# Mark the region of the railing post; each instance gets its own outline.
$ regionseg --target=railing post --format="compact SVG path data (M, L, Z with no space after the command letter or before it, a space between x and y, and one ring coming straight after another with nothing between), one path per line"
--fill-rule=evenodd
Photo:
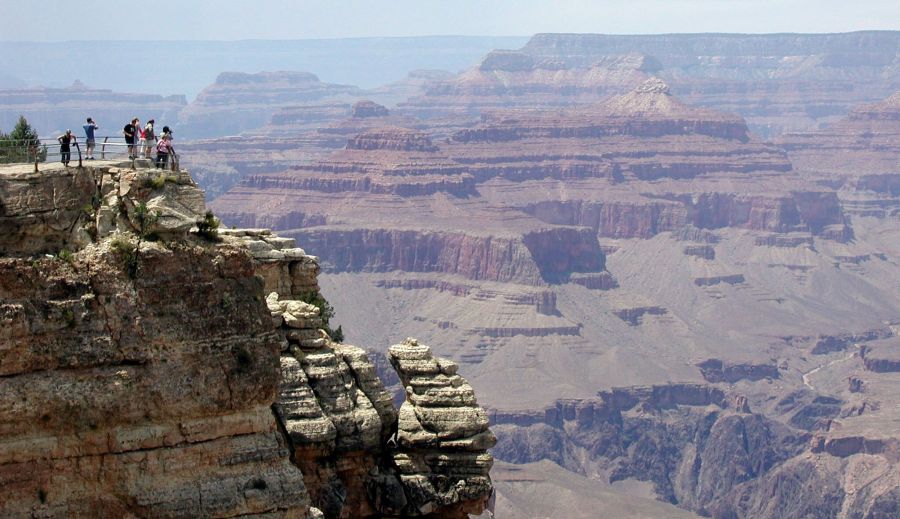
M74 144L78 152L79 164L79 168L83 167L82 162L82 156L79 143L77 142L74 143Z
M105 136L103 142L101 146L101 160L105 160L105 148L109 138L108 136Z

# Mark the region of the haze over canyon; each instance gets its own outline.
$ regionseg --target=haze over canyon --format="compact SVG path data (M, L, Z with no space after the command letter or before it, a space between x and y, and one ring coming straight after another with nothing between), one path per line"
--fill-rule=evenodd
M134 115L171 125L183 170L159 181L148 163L98 161L74 168L26 165L0 166L0 218L4 336L0 350L0 415L7 417L0 440L0 489L2 513L17 517L79 515L100 503L117 513L146 517L478 517L655 517L888 519L900 512L900 31L864 31L832 34L537 34L529 38L432 37L369 42L334 40L322 47L354 57L344 62L300 41L272 53L272 42L190 43L209 55L203 73L222 65L212 57L233 50L239 63L260 61L254 73L221 67L205 86L173 81L170 88L89 81L65 68L54 85L34 85L34 69L20 65L0 77L0 128L11 127L21 113L46 137L91 115L107 124L100 133L118 138L119 127ZM121 233L132 237L142 262L136 279L119 270ZM219 241L203 242L203 223L214 216L222 222ZM160 210L152 230L162 241L146 240L145 211ZM379 69L365 58L383 54L392 66ZM52 51L39 44L27 51L37 59Z

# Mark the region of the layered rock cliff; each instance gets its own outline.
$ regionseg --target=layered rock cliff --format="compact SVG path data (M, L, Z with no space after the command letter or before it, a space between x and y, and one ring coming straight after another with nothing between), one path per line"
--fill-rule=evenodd
M418 362L444 366L438 371L398 364L399 375L409 382L409 411L397 412L363 349L331 342L320 308L317 261L288 240L263 230L216 230L215 217L205 211L202 192L185 171L174 173L100 161L82 169L44 164L0 168L0 271L0 309L5 326L0 339L0 415L0 515L7 517L237 517L462 517L483 511L490 493L491 435L470 388L449 362L432 358L425 347L416 349ZM422 422L415 437L404 436L417 415Z
M481 111L502 107L545 108L576 105L585 106L627 91L652 75L672 82L674 92L689 103L741 114L755 133L768 138L785 132L814 129L835 121L859 103L877 101L896 89L897 60L900 38L896 31L866 31L840 34L788 34L766 35L710 34L627 35L577 34L536 34L523 48L513 51L492 51L476 66L454 77L434 82L400 107L423 117L464 111L476 115Z
M383 127L363 130L327 158L283 173L257 175L213 204L234 223L275 222L322 257L322 290L347 312L340 317L384 343L397 343L396 327L408 327L441 354L463 365L498 421L498 457L510 463L558 462L567 469L630 493L657 497L714 517L798 517L839 504L849 518L875 510L890 509L897 473L887 468L894 458L896 407L891 404L896 385L892 351L873 341L892 337L897 320L896 212L856 214L840 177L795 168L785 150L756 138L739 117L690 106L656 80L587 110L496 110L471 127L440 138L416 128ZM470 190L413 190L421 181L469 176ZM868 466L878 468L868 498L859 493ZM568 418L553 419L554 409L574 401ZM797 481L796 487L768 500L784 481ZM540 485L522 480L514 485L526 494ZM519 67L500 58L492 66ZM886 186L884 206L896 198ZM817 462L828 470L807 473Z
M246 130L260 127L267 123L278 108L289 106L297 107L305 105L338 105L332 108L342 113L352 104L353 96L362 93L357 87L321 82L315 75L307 72L280 71L251 74L236 72L222 72L214 83L203 90L180 114L179 123L186 136L195 137L234 135ZM311 120L321 119L322 106L308 111L306 117Z
M593 475L611 482L633 480L650 482L658 498L715 518L889 517L896 509L897 468L891 466L892 447L858 438L827 439L822 433L812 434L751 411L745 397L710 386L687 384L673 384L648 387L629 387L600 392L596 399L558 401L556 405L534 413L493 413L492 418L500 440L494 451L498 459L522 464L547 458L577 473ZM813 399L806 409L816 405Z

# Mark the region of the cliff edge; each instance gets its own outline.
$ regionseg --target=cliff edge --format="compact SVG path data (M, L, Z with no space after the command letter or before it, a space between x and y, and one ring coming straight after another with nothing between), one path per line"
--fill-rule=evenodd
M494 442L483 410L477 406L471 388L447 361L432 358L426 347L417 346L418 361L443 368L414 372L401 362L397 371L409 384L406 402L398 413L363 349L333 342L327 333L317 282L318 262L289 240L265 230L218 230L216 218L206 211L203 194L186 171L174 173L101 161L84 167L14 165L0 168L0 442L0 514L4 517L391 517L462 517L483 511L491 493L489 448ZM413 421L420 427L414 439L406 433Z

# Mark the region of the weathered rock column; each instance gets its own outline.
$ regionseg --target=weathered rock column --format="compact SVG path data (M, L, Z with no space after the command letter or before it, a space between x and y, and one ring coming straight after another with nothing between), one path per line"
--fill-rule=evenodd
M488 416L484 409L478 406L473 389L457 372L458 365L446 359L433 357L429 347L418 343L415 339L408 339L402 343L389 347L389 359L406 389L406 400L400 407L397 437L398 448L392 455L408 500L404 516L428 516L439 509L442 518L466 518L468 513L479 514L483 512L492 491L489 471L494 460L487 450L495 445L496 439L488 428Z

